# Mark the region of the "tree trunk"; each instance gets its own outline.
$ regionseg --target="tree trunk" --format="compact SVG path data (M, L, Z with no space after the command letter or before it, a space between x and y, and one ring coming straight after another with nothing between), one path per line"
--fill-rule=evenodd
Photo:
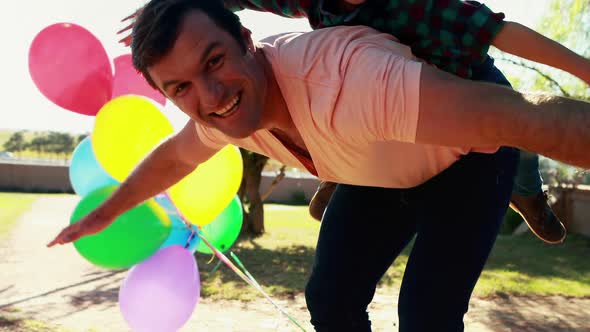
M244 173L242 182L238 194L243 205L244 213L244 220L242 232L254 236L261 236L264 232L264 217L263 202L259 190L262 177L262 171L268 160L268 157L240 149L243 158L244 168Z

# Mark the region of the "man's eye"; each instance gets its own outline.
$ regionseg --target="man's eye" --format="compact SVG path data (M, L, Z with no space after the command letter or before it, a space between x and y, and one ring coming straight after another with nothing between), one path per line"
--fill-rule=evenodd
M207 63L207 65L208 69L212 69L221 64L223 59L223 55L219 55L211 58Z
M178 85L177 85L174 91L174 95L177 96L181 95L186 89L186 83L182 83Z

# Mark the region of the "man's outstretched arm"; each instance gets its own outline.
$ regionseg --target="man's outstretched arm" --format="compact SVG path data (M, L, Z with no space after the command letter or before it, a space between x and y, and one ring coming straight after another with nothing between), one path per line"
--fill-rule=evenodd
M423 66L420 79L419 116L416 135L416 143L433 144L451 146L471 146L478 147L511 146L538 153L579 167L590 168L590 154L587 150L590 146L590 103L561 97L537 94L520 93L499 85L464 80L430 67Z
M121 214L142 202L162 192L189 174L201 163L209 159L217 151L206 146L199 140L194 123L190 120L183 130L166 140L151 152L137 167L121 185L104 203L77 222L63 229L48 246L72 242L84 236L98 233L107 227Z

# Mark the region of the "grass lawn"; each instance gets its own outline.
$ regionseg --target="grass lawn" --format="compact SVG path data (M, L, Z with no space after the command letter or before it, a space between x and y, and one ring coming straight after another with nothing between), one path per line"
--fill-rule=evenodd
M10 193L0 193L0 239L6 236L15 222L17 221L20 215L28 210L38 195L34 194Z
M486 267L475 289L475 296L491 296L505 294L547 295L554 294L578 297L590 297L590 240L579 236L570 235L564 245L556 246L547 245L529 234L520 237L500 236ZM243 239L232 248L251 273L270 294L279 297L289 297L302 292L313 262L314 249L320 224L312 219L307 212L307 207L299 206L265 205L266 234L256 239ZM218 262L207 255L198 254L197 258L201 272L202 296L217 299L235 299L248 300L261 297L230 270L224 266L214 269ZM409 250L407 248L388 271L381 283L381 287L399 287Z

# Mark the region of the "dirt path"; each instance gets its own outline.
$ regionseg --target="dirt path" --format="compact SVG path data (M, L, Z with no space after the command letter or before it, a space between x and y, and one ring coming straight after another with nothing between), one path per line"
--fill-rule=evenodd
M0 244L0 314L4 311L18 310L21 316L44 321L76 331L129 331L120 314L117 302L118 290L126 272L105 271L94 267L81 258L71 245L48 249L44 246L68 221L69 215L78 200L71 196L45 196L35 202L31 211L24 215L15 227L9 240ZM590 331L590 299L569 299L562 297L509 297L490 300L473 299L466 319L466 331L542 331ZM286 318L280 317L272 306L263 300L251 302L202 300L198 305L191 319L181 331L298 331ZM394 324L396 319L395 306L397 295L380 288L371 307L371 316L375 331L396 331ZM294 300L278 301L310 331L309 318L303 297L298 295Z

